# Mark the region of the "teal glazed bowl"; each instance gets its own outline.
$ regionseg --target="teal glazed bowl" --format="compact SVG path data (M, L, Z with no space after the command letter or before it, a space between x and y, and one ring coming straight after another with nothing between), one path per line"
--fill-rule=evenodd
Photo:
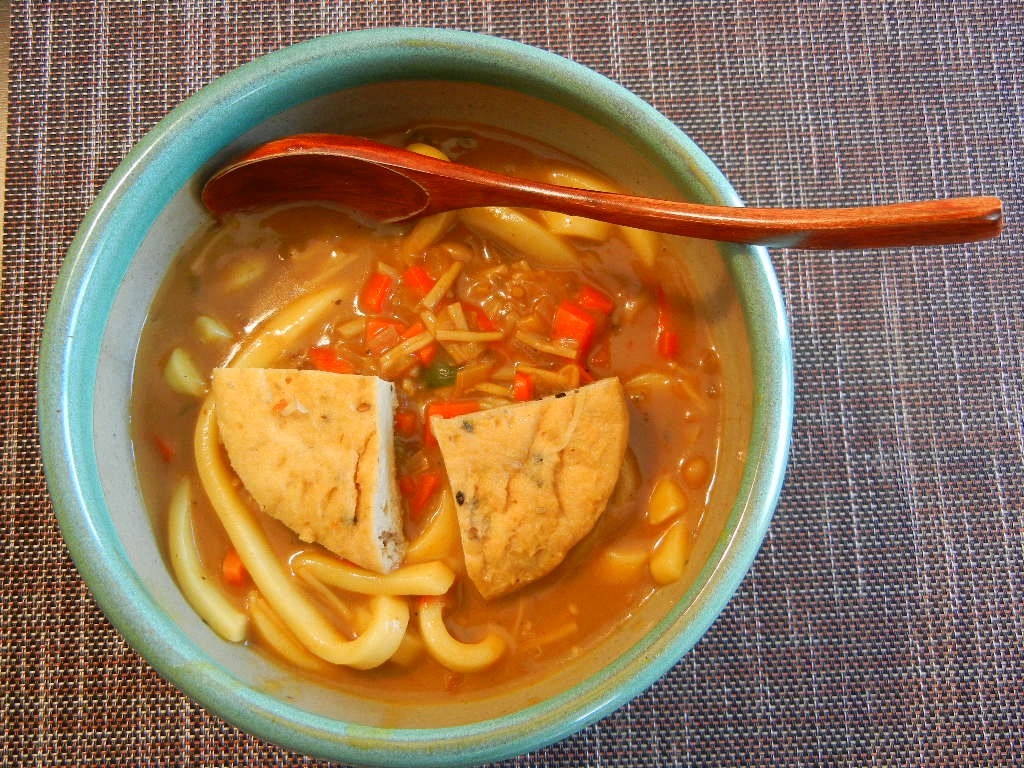
M471 33L425 29L381 29L328 36L269 54L213 82L168 115L124 158L89 210L66 257L47 317L40 361L39 415L46 474L64 538L82 574L108 618L157 671L208 710L264 739L313 756L370 765L463 765L503 759L548 745L598 720L645 690L695 645L726 605L755 558L778 499L787 459L792 417L792 358L784 307L765 249L689 241L683 259L698 291L719 323L724 371L738 382L729 388L722 445L728 447L711 500L723 522L697 543L692 574L676 589L662 589L619 629L545 680L503 690L478 700L384 705L296 677L252 650L222 641L194 614L177 589L142 501L133 461L129 417L133 362L146 312L168 266L186 240L208 219L197 198L201 182L223 161L258 142L300 131L369 132L424 119L490 123L529 135L570 151L625 184L655 194L737 207L741 202L718 168L674 124L625 89L580 65L525 45Z

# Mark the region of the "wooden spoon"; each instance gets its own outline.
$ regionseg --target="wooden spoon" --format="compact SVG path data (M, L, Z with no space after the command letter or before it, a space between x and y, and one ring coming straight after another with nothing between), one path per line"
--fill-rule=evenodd
M299 201L331 201L382 222L397 222L444 211L481 206L517 206L555 211L643 229L713 240L804 249L863 248L960 243L998 236L1003 226L1001 200L993 197L976 197L835 209L783 209L731 207L672 202L551 185L519 179L436 159L361 138L329 134L303 134L269 142L226 165L207 182L201 196L206 207L217 216L233 211Z

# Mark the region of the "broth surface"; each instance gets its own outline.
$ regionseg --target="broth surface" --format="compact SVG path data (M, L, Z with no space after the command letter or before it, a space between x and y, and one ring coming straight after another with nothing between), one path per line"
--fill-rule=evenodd
M203 378L230 360L265 320L290 302L322 286L338 285L344 297L317 328L287 350L274 367L342 370L394 380L397 388L396 463L404 491L406 535L412 542L437 515L446 483L439 450L425 433L425 413L439 404L466 403L485 409L565 391L592 380L615 376L626 386L631 421L629 458L615 495L597 526L550 575L509 595L486 602L460 572L446 600L445 621L454 637L473 642L488 631L501 633L509 648L495 664L477 672L452 672L422 651L411 663L390 662L365 672L337 666L315 679L375 697L435 698L437 693L480 693L545 675L619 626L660 585L650 566L651 554L675 527L691 542L700 530L720 451L722 375L714 341L671 248L657 236L601 227L584 237L555 235L573 256L572 263L553 264L460 214L449 216L441 232L423 248L410 248L426 227L370 225L330 206L307 204L233 215L193 240L178 258L154 302L139 347L133 387L133 432L139 477L158 532L166 530L166 511L176 483L189 476L196 491L192 520L203 561L219 587L244 609L253 585L228 583L221 566L232 547L196 477L193 436L202 398L175 392L165 372L173 350L184 350ZM521 137L477 126L424 125L377 139L403 145L425 143L466 164L541 181L563 172L597 176L580 161ZM462 265L453 286L433 309L437 319L457 303L468 331L502 331L503 339L483 344L437 344L391 361L387 351L423 331L420 301L456 261ZM558 343L572 352L572 338L557 337L554 318L565 303L582 305L594 320L594 340L576 347L577 356L552 354L529 342ZM283 563L302 552L322 551L253 506L266 535ZM666 478L684 496L684 510L654 525L650 519L654 488ZM348 635L359 631L336 611L338 601L359 612L367 599L336 590L314 593L314 597ZM442 483L424 499L417 498L417 477L440 476ZM534 211L518 211L531 222L558 227ZM218 333L200 332L196 318L211 318ZM380 305L372 284L387 282ZM269 653L252 631L247 643ZM640 557L640 566L621 564Z

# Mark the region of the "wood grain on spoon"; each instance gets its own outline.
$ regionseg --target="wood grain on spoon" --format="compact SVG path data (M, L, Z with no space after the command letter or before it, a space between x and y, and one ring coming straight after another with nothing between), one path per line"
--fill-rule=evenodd
M510 177L440 160L366 139L332 134L304 134L269 142L226 165L206 183L201 198L214 215L298 201L334 202L382 222L398 222L443 211L482 206L517 206L561 212L654 231L720 241L806 249L838 249L945 244L975 241L997 236L1003 228L1002 203L996 197L972 197L848 208L783 209L716 206L667 201L551 185Z

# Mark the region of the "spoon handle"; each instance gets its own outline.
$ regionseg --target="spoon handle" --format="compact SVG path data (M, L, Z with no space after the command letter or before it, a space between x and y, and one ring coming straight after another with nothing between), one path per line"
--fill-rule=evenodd
M454 165L436 170L462 177L457 188L449 200L438 188L438 178L431 179L431 210L479 205L515 205L556 211L654 231L720 241L803 249L855 249L971 242L997 236L1003 228L1002 202L997 197L967 197L860 207L795 209L732 207L670 201L557 186L494 174L463 166L456 172ZM422 157L423 165L435 170L432 159ZM407 166L403 171L412 178L416 172ZM472 186L480 197L466 194Z
M543 206L564 213L591 217L618 224L673 234L730 242L803 249L855 249L960 243L996 237L1003 229L1002 202L995 197L972 197L846 208L782 209L714 206L653 200L629 196L609 196L584 190L573 191L560 196L556 205L546 194Z

